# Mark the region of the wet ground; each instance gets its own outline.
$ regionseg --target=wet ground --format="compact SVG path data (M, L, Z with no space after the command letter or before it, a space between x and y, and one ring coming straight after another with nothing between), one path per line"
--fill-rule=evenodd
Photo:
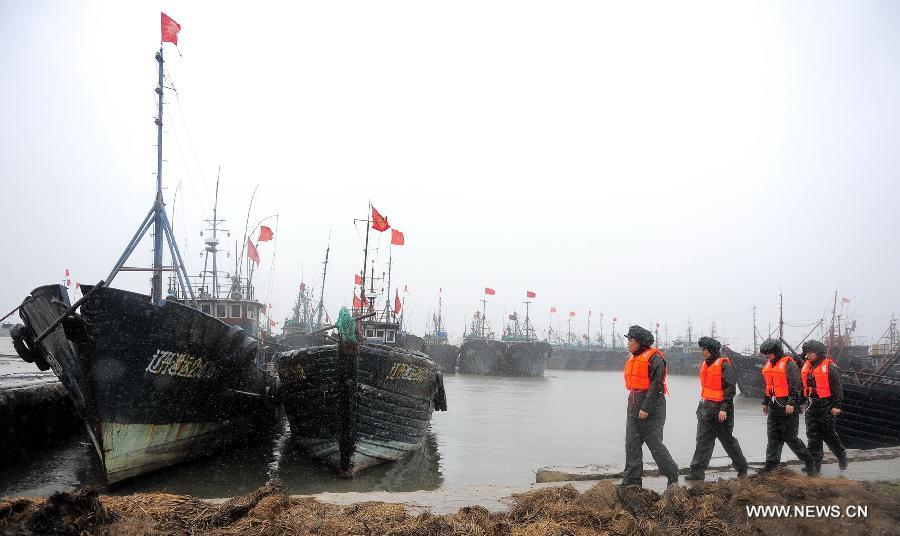
M120 488L117 492L160 491L206 497L232 496L258 488L271 478L279 478L289 494L352 491L404 491L446 489L481 485L526 486L534 482L534 469L549 465L621 464L623 460L625 392L619 372L562 371L548 370L543 378L502 378L456 375L444 376L450 411L435 413L425 449L405 461L369 470L354 480L340 480L327 468L299 453L292 443L286 427L255 444L221 453L209 458L144 477ZM0 494L42 494L101 482L99 463L87 438L78 437L59 447L35 452L26 462L0 469ZM697 378L671 375L668 380L670 392L665 440L677 463L687 465L693 453L698 393ZM739 396L736 401L736 433L748 458L762 456L765 450L765 419L758 400ZM0 364L0 376L27 371L34 376L26 381L45 381L46 376L28 364L4 359ZM714 455L725 455L718 446Z

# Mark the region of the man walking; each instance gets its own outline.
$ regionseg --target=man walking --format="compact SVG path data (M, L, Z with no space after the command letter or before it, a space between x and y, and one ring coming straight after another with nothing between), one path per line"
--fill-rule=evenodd
M735 372L730 359L720 356L721 344L716 339L709 337L702 337L697 341L704 359L700 369L701 398L696 413L697 417L696 448L686 480L703 481L705 477L704 473L709 464L715 444L717 438L731 459L739 477L746 476L748 465L738 441L733 435L734 421L733 398L736 392Z
M767 429L768 443L766 453L766 462L761 472L770 472L780 464L782 450L785 443L805 465L804 472L810 474L814 473L814 461L803 442L798 438L799 418L799 407L802 386L799 368L792 357L784 355L781 343L773 339L769 339L760 346L760 352L768 358L762 370L766 388L763 400L763 411L767 416Z
M666 379L667 367L663 354L656 348L652 347L654 340L651 332L639 326L630 326L627 336L630 356L625 365L625 386L629 393L626 424L626 461L622 484L627 485L631 484L642 485L643 451L642 446L646 443L661 474L667 477L669 485L677 483L678 477L678 467L663 443L663 432L666 416Z
M843 390L840 370L833 360L827 358L825 344L816 340L804 342L802 350L807 359L801 370L801 376L804 394L809 400L810 404L805 417L809 451L814 461L814 474L820 473L823 456L823 441L836 456L841 470L846 469L848 463L845 449L835 429L835 419L841 412L841 405L843 401Z

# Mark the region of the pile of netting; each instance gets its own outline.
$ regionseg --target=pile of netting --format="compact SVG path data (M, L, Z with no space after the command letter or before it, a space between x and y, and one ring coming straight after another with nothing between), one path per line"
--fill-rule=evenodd
M163 534L296 535L510 535L676 535L680 536L725 535L897 534L900 523L900 486L836 479L813 479L783 470L763 477L707 483L694 487L672 487L661 494L633 486L621 487L604 480L582 494L571 486L545 488L512 496L508 512L491 512L480 506L466 507L451 515L410 514L403 505L371 502L342 506L327 504L308 497L292 498L276 483L270 483L248 495L217 503L184 496L161 494L137 494L126 496L101 496L96 490L86 489L71 493L57 493L47 499L0 499L0 534L123 535ZM746 505L807 505L869 506L866 519L748 519Z

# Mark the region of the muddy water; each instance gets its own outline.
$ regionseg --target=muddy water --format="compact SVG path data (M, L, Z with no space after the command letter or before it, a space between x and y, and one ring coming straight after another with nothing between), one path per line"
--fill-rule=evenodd
M271 478L279 478L290 493L313 493L325 491L406 491L491 484L509 486L526 485L534 481L533 470L545 465L623 464L624 443L624 412L626 397L620 372L547 371L545 377L524 379L455 375L444 377L450 411L435 413L425 449L407 460L371 470L351 481L338 479L326 468L296 451L286 427L259 443L218 454L211 458L140 478L121 488L116 492L163 491L207 497L231 496L255 489ZM38 494L101 482L98 460L86 438L78 438L57 449L36 452L26 463L0 469L0 494ZM687 465L693 453L696 421L694 413L698 395L697 379L691 376L669 376L668 419L665 432L666 443L679 465ZM736 401L737 422L735 431L749 459L765 454L765 420L758 400L739 396ZM720 446L714 456L725 456Z

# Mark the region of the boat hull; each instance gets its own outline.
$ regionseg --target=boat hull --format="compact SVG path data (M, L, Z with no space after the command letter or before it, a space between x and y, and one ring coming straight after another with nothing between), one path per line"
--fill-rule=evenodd
M458 372L464 374L497 375L501 374L500 364L506 351L506 344L499 341L478 339L471 339L463 342L460 348L458 367Z
M399 460L422 447L433 411L441 380L435 364L423 354L396 347L363 344L357 357L349 357L334 345L305 348L280 354L277 359L281 385L280 394L290 426L293 440L315 457L334 467L343 477L351 477L370 467Z
M104 287L91 294L82 305L79 313L68 318L32 350L40 352L66 389L86 427L103 466L107 485L209 454L267 428L276 413L275 380L254 365L259 345L239 328L230 326L197 310L169 300L159 307L151 303L149 296ZM54 285L37 288L22 304L21 313L31 341L68 308L68 295L63 287Z
M846 448L866 449L900 446L900 385L879 383L858 384L852 374L843 373L844 399L840 416L836 420L836 427Z
M435 363L440 371L452 373L456 372L457 364L459 359L460 349L458 346L447 344L427 344L425 352Z
M546 364L550 359L552 351L551 345L545 342L530 341L526 342L512 342L508 343L500 365L500 373L505 376L519 376L534 377L543 376Z
M765 393L765 386L763 377L761 372L766 360L765 357L756 355L746 356L734 351L725 346L722 351L722 355L730 359L735 369L738 388L742 395L755 398L762 398Z

